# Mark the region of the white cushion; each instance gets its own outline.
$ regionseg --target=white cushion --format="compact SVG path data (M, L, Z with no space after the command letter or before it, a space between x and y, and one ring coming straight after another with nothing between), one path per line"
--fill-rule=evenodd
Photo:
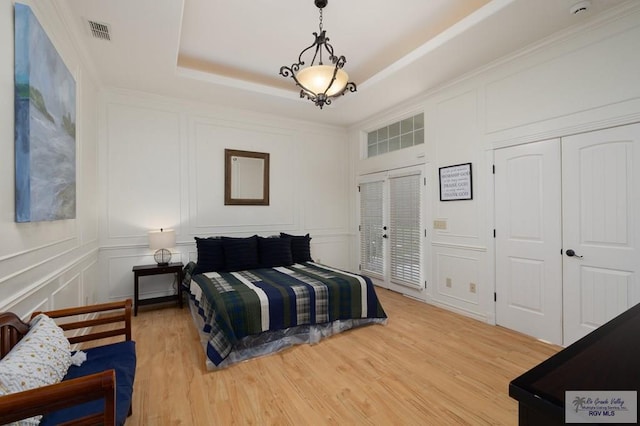
M29 331L0 362L0 395L17 392L60 382L66 374L68 369L71 364L70 345L61 328L50 318L43 313L31 320ZM19 424L38 424L40 416L21 422Z

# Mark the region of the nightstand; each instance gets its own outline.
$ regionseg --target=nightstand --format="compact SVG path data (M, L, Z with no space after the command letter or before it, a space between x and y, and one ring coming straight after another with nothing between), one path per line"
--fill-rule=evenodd
M150 265L141 265L133 267L134 277L134 316L136 316L138 311L139 306L166 302L178 299L179 307L182 308L182 299L181 288L183 276L183 268L184 266L182 262L174 262L165 266L161 266L156 264ZM139 277L144 276L167 274L169 273L176 274L177 278L177 294L168 296L159 297L144 299L139 299Z

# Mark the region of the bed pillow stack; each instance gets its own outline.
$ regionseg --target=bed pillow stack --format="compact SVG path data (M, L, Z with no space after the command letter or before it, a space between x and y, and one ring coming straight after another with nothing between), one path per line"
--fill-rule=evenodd
M265 238L256 235L244 238L224 237L195 238L196 242L198 259L193 275L209 272L230 272L250 269L285 266L301 262L312 261L310 254L310 243L311 237L307 234L303 236L297 236L281 233L280 236L276 236Z

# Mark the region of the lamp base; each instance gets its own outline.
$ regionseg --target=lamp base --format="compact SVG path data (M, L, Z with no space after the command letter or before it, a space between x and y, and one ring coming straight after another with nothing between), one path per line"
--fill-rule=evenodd
M168 266L169 263L171 259L171 253L169 250L165 249L158 249L154 254L154 260L157 262L158 266Z

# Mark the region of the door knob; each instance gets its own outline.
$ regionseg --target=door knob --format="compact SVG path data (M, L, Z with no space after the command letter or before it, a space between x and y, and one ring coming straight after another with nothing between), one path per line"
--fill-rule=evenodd
M383 234L382 237L384 238L388 238L387 234Z
M579 255L577 255L573 249L568 249L567 251L566 249L566 254L568 257L572 257L583 258L583 256Z

